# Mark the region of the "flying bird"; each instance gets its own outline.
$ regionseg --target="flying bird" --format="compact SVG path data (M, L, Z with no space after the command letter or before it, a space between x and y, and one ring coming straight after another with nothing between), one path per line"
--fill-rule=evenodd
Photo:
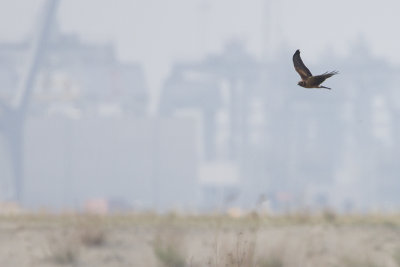
M300 51L298 50L297 49L293 56L293 61L295 69L299 74L302 80L298 82L298 85L303 87L306 88L321 88L328 89L330 90L331 88L323 86L320 84L323 82L328 78L339 73L337 71L327 72L323 74L315 76L313 76L309 69L306 67L302 60L300 56Z

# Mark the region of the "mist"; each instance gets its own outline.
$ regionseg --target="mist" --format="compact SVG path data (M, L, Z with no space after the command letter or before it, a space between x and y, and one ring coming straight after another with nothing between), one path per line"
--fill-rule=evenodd
M398 141L400 100L398 90L400 57L397 50L400 40L390 29L400 20L392 11L399 7L397 2L388 0L378 23L371 16L376 7L370 4L356 14L348 11L356 8L357 0L344 11L345 1L338 1L329 13L325 4L310 0L301 5L294 1L181 1L116 1L111 4L107 1L1 1L0 54L0 201L16 203L25 209L132 211L164 211L208 212L232 209L249 210L258 208L274 213L305 209L316 210L332 209L343 212L396 211L400 205L397 158L400 152ZM324 82L333 90L305 89L296 85L300 78L293 68L292 55L299 48L303 59L313 74L336 70L340 73ZM311 14L306 17L305 5Z

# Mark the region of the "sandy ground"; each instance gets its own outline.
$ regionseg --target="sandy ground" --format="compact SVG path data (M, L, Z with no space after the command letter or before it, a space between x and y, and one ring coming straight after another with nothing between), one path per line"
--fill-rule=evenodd
M400 266L400 218L396 216L339 217L335 216L315 217L301 216L269 217L252 216L236 219L223 216L190 217L171 215L160 216L154 215L96 216L89 215L35 215L0 216L0 266L14 266L18 267L29 266L140 266L148 267L157 266L258 266L263 267L340 266L359 267L384 266L393 267Z

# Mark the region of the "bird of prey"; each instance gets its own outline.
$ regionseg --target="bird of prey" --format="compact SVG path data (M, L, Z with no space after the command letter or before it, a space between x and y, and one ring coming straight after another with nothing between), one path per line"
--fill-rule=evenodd
M299 74L300 75L302 80L298 82L298 85L303 87L306 88L321 88L328 89L330 90L331 88L323 86L320 84L323 82L328 78L339 73L337 71L327 72L323 74L315 76L312 75L310 71L305 65L302 60L300 56L300 51L298 50L297 49L293 56L293 61L295 69Z

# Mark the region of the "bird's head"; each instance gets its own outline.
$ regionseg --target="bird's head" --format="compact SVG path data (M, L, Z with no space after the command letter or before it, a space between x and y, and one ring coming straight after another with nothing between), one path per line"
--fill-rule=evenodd
M305 87L305 82L303 81L299 81L298 84L300 86Z

